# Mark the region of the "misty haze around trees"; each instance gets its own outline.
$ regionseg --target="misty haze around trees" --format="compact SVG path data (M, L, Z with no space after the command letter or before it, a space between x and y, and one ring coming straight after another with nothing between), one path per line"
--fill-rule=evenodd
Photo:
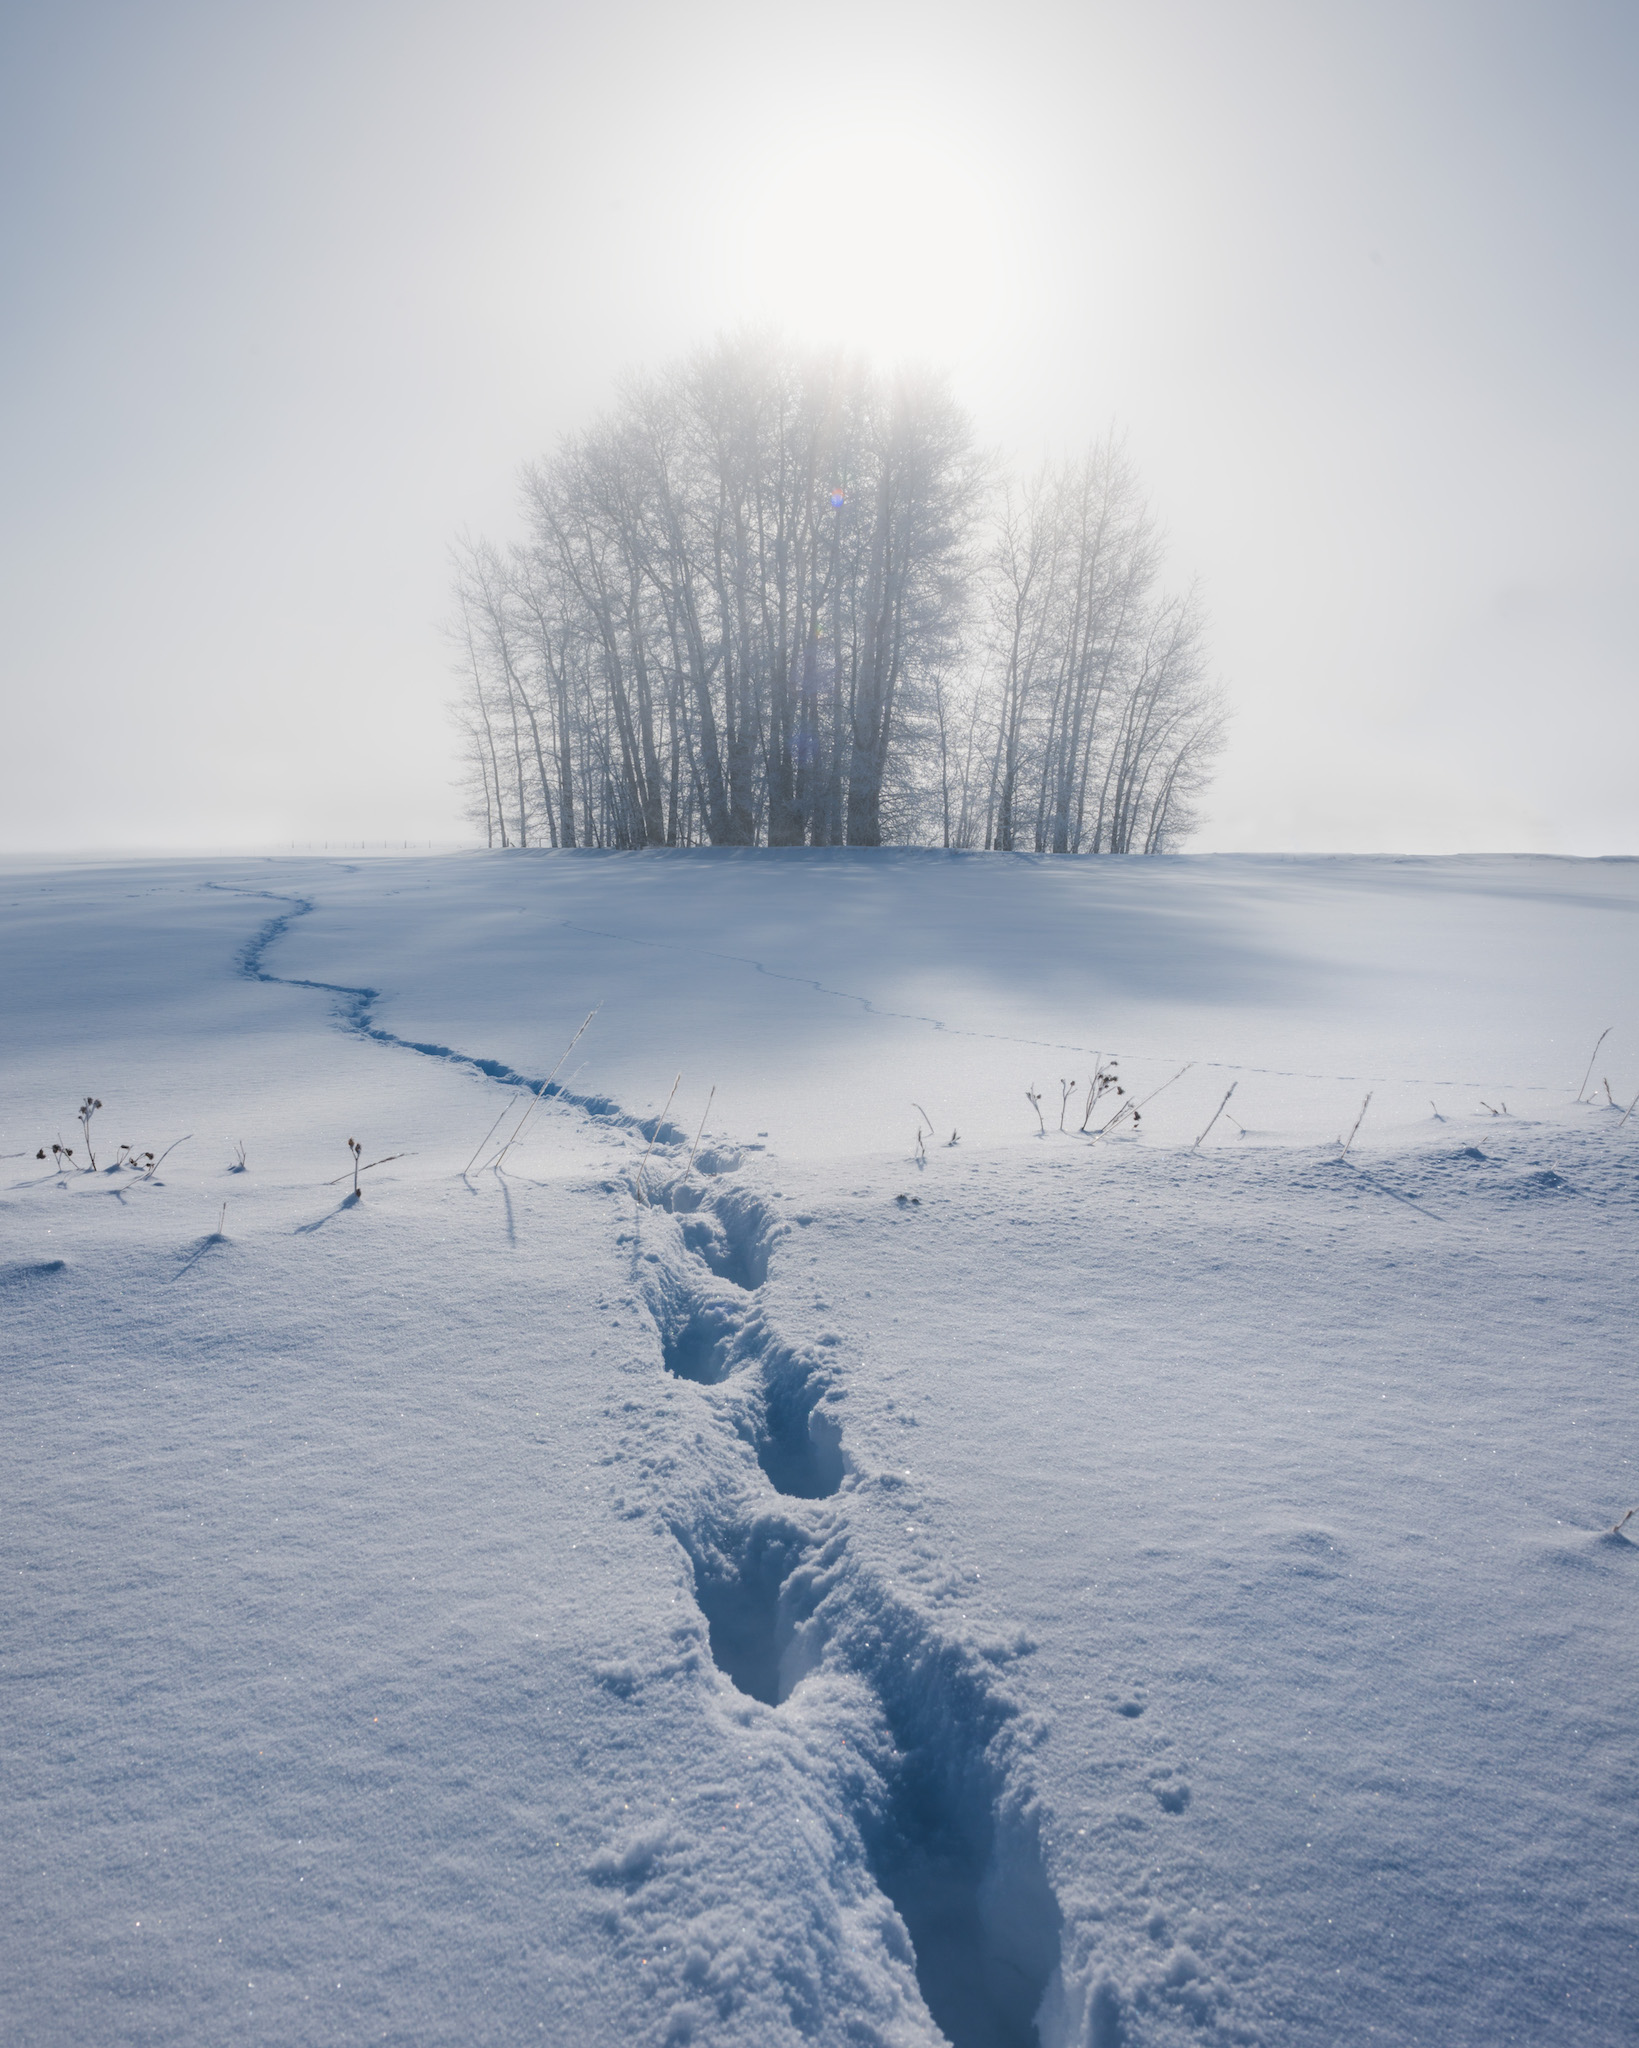
M854 359L805 355L779 340L724 341L657 374L628 380L608 416L523 472L527 539L507 547L465 537L455 548L463 778L470 817L492 846L927 845L1082 854L1156 854L1176 848L1189 831L1224 733L1196 596L1165 587L1158 527L1116 438L1019 479L979 452L971 423L937 376L905 372L887 379Z

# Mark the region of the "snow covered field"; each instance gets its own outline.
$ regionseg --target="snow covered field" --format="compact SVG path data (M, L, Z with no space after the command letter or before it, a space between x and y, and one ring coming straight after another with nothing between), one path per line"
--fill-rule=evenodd
M1639 1545L1610 1527L1639 1497L1633 1342L1639 1119L1620 1120L1639 1087L1639 863L1526 859L1089 861L884 852L21 864L0 869L3 1672L0 1700L0 2036L9 2042L1078 2044L1628 2043L1639 1989ZM1079 1132L1095 1054L1147 1105L1139 1131ZM498 1170L486 1167L592 1006L602 1006ZM348 1137L381 1165L350 1199ZM150 1177L115 1160L182 1140ZM90 1092L95 1173L73 1112Z

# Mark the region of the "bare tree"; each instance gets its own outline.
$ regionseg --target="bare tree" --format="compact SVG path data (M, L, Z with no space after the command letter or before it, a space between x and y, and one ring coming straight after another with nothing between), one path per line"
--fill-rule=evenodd
M1187 833L1222 737L1222 708L1206 676L1203 621L1194 599L1157 596L1160 547L1129 461L1111 436L1080 458L998 487L945 383L925 372L885 381L846 356L803 356L776 338L754 334L723 342L657 375L629 380L607 418L523 472L528 538L508 554L464 538L454 549L463 746L473 815L502 846L877 845L889 839L1056 852L1164 851Z

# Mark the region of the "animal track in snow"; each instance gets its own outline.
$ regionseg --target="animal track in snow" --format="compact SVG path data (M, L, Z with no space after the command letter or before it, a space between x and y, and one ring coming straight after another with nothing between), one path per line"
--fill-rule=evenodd
M955 2048L1037 2048L1036 2012L1060 1963L1062 1917L1029 1827L1001 1822L996 1787L967 1788L947 1757L914 1753L901 1758L892 1781L888 1809L870 1847L873 1873L901 1916L914 1946L918 1982L931 2015Z
M886 1739L876 1764L881 1794L855 1814L873 1876L908 1929L923 2001L954 2048L1037 2048L1036 2014L1061 1964L1062 1914L1045 1870L1026 1758L1044 1725L1021 1710L989 1656L941 1634L928 1614L856 1566L841 1534L799 1565L783 1594L792 1621L786 1668L827 1664L859 1674L881 1707Z
M997 1693L992 1671L973 1652L944 1641L924 1611L885 1594L855 1565L844 1524L830 1512L812 1524L762 1502L714 1499L669 1522L689 1561L715 1667L739 1692L777 1710L810 1674L832 1667L863 1681L883 1720L873 1792L851 1811L870 1871L907 1930L922 1999L953 2048L1037 2048L1035 2015L1060 1964L1062 1916L1037 1843L1034 1818L1015 1783L1016 1709ZM753 1194L725 1186L648 1218L645 1285L667 1371L700 1384L718 1416L752 1445L765 1478L787 1500L824 1500L840 1493L849 1474L838 1410L842 1391L831 1347L790 1343L742 1290L762 1283L779 1226Z
M735 1334L735 1324L710 1305L687 1305L683 1319L672 1328L661 1327L662 1353L666 1369L677 1377L705 1385L719 1384L730 1369L729 1349Z
M765 1353L761 1371L762 1406L754 1437L759 1462L775 1490L793 1498L814 1499L827 1498L840 1490L845 1474L841 1424L835 1412L835 1398L827 1370L796 1350L772 1344Z
M658 1506L688 1560L714 1666L742 1694L776 1711L809 1676L830 1669L861 1687L875 1736L873 1769L849 1774L853 1804L831 1824L856 1828L870 1871L909 1935L924 2003L953 2048L1037 2048L1036 2014L1059 1976L1063 1919L1041 1855L1037 1818L1019 1762L1036 1734L983 1655L941 1634L932 1616L890 1591L854 1559L838 1509L807 1510L812 1522L747 1489L739 1495ZM834 1345L789 1342L755 1302L785 1226L759 1195L728 1180L740 1156L708 1149L693 1164L704 1185L673 1186L639 1201L634 1262L667 1373L695 1385L719 1424L751 1446L766 1483L785 1501L821 1502L841 1494L850 1475L839 1411L843 1393ZM541 1086L502 1063L403 1038L373 1023L376 990L275 976L262 965L268 949L313 903L262 892L289 907L261 927L239 956L246 976L332 995L341 1024L378 1043L461 1064L514 1089ZM687 1133L553 1083L545 1092L681 1156ZM648 1840L594 1867L595 1882L629 1889L645 1881L659 1849ZM625 1665L599 1670L610 1700L630 1701L640 1681ZM1099 2048L1119 2039L1119 2018L1108 2015ZM650 1161L657 1181L665 1154Z
M907 1929L923 2001L953 2048L1036 2048L1035 2014L1059 1965L1061 1913L1045 1872L1032 1817L1010 1774L1018 1717L977 1655L943 1640L924 1611L882 1592L852 1560L845 1526L834 1519L809 1527L786 1512L747 1505L720 1528L712 1514L671 1522L691 1565L714 1664L739 1691L775 1709L827 1662L863 1680L886 1722L872 1797L852 1814L873 1876ZM719 1413L753 1443L765 1478L788 1499L820 1500L838 1494L847 1478L834 1362L822 1352L785 1341L756 1306L726 1298L718 1221L726 1198L738 1203L725 1234L770 1231L742 1190L717 1190L681 1218L648 1282L667 1369L710 1385Z
M686 1278L652 1252L644 1255L656 1268L643 1282L643 1292L659 1338L663 1365L675 1377L708 1386L721 1383L735 1366L734 1350L746 1320L743 1302L714 1287L691 1287Z
M751 1445L770 1484L781 1494L798 1499L825 1499L838 1492L846 1475L835 1363L781 1339L747 1295L766 1279L768 1258L782 1228L759 1197L744 1189L722 1188L701 1199L686 1191L676 1208L656 1206L649 1219L664 1248L645 1255L650 1269L643 1282L667 1371L703 1386L724 1386L723 1412Z
M790 1595L795 1568L809 1552L813 1540L806 1531L779 1514L763 1514L730 1533L720 1544L688 1528L675 1531L691 1561L698 1603L706 1620L713 1662L741 1692L772 1707L786 1697L802 1671L784 1660L792 1647L796 1613Z
M756 1291L766 1282L771 1251L784 1229L763 1202L743 1189L726 1186L700 1201L690 1189L680 1190L671 1198L681 1219L682 1242L716 1275L746 1292Z
M501 1062L435 1043L409 1040L374 1023L372 1014L381 992L369 987L330 983L310 978L281 976L268 971L263 963L267 951L298 918L311 914L315 907L311 899L206 882L202 888L285 904L290 907L261 926L238 954L237 966L247 978L270 984L311 990L338 998L334 1012L344 1027L374 1042L468 1068L496 1082L570 1104L598 1122L633 1132L656 1143L679 1147L687 1143L687 1135L677 1126L629 1114L611 1097L578 1093L560 1082L534 1079ZM704 1150L695 1162L695 1171L707 1175L732 1168L738 1161Z

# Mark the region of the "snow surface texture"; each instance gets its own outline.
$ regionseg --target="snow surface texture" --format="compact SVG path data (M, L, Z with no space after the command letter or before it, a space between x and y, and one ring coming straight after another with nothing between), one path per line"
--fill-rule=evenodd
M1631 1337L1639 1125L1608 1105L1639 1093L1639 865L1532 860L1075 862L979 856L761 854L21 866L2 872L4 1687L0 1718L5 2040L1028 2044L1629 2041L1636 1981L1636 1543ZM1099 1051L1153 1100L1137 1134L1059 1132L1060 1078L1085 1080ZM73 1111L90 1090L98 1170L48 1174L36 1147L85 1143ZM498 1170L486 1168L584 1017L603 1006ZM347 1136L394 1158L350 1190ZM150 1178L113 1161L182 1139Z

